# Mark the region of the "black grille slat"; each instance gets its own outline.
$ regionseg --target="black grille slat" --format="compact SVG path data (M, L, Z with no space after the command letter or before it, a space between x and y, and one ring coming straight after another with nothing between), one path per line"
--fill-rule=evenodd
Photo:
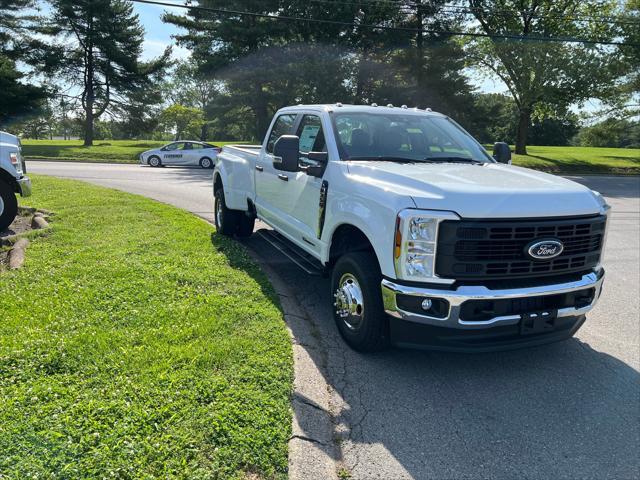
M555 275L586 270L593 267L599 262L606 220L604 216L596 216L589 218L528 221L445 221L441 223L439 234L436 271L441 277L460 279L503 278L517 278L523 276L538 276ZM526 246L534 240L555 239L562 241L564 249L561 255L550 261L533 261L526 253Z

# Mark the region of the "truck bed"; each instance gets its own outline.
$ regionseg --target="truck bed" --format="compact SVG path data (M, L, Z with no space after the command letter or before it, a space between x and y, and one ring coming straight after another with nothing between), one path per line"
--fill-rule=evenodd
M255 145L235 144L223 145L223 151L230 149L238 150L248 154L256 156L260 153L261 145Z

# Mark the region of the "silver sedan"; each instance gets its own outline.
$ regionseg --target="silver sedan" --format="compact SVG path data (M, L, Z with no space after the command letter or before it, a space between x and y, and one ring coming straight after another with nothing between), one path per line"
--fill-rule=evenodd
M199 166L202 168L213 168L217 155L221 151L221 147L211 144L195 141L179 141L171 143L160 148L146 151L141 154L139 158L140 164L155 167L171 165L182 166Z

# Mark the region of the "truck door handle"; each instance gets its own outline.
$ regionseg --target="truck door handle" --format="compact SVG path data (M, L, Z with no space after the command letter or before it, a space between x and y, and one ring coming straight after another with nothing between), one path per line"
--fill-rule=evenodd
M265 169L262 166L258 165L256 165L255 168L257 171L261 172Z
M283 174L278 174L278 178L281 180L286 181L288 181L288 176Z

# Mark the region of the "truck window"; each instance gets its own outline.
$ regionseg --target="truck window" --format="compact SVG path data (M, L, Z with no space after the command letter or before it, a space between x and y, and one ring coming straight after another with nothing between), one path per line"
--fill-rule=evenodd
M274 124L267 143L266 150L268 153L272 153L274 145L277 140L280 136L290 134L296 119L297 114L284 114L279 116L276 120Z
M316 115L304 115L301 121L296 134L300 139L300 153L308 153L309 151L322 152L326 152L326 145L321 123L321 119Z

